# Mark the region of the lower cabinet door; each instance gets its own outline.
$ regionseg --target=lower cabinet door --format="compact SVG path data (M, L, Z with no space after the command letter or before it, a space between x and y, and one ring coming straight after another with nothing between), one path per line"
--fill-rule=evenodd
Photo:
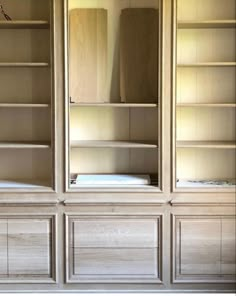
M32 217L28 216L8 216L2 220L0 217L0 257L1 261L0 268L0 281L33 282L55 282L55 220L55 216L36 216Z
M160 233L161 217L100 217L89 217L67 216L67 282L161 282L160 243Z
M173 252L173 264L174 268L173 273L173 278L174 282L231 282L235 280L235 272L236 268L235 261L235 218L226 216L174 216L174 231L173 235L174 239Z

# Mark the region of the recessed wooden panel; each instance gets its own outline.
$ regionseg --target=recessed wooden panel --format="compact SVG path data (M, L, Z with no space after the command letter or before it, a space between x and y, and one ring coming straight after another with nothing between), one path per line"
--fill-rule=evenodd
M104 9L84 9L74 9L70 11L70 34L69 38L70 40L69 47L70 63L69 67L70 87L70 95L73 101L78 102L104 102L107 84L107 25L107 11Z
M120 50L120 81L121 85L120 89L121 95L121 101L126 102L145 102L145 103L157 101L157 91L158 79L157 75L158 71L158 10L150 8L129 8L122 10L121 16L121 39Z
M1 219L0 222L0 277L2 276L6 276L8 272L8 267L7 245L7 220L3 219Z
M174 240L175 241L173 258L174 272L174 282L207 282L235 282L235 218L232 216L210 216L176 216L174 220L175 229Z
M135 217L126 218L124 217L89 217L85 218L69 217L68 228L68 236L69 240L67 245L69 257L68 274L68 281L81 282L88 280L91 281L115 280L122 281L130 281L140 279L140 281L151 280L158 281L160 274L160 217L141 218Z
M224 274L235 275L236 273L236 220L234 219L224 219L222 222L222 273Z
M179 252L180 260L180 267L179 265L181 275L195 275L199 274L204 275L220 274L220 249L221 221L212 219L206 220L199 220L195 219L197 220L181 221L180 228L180 236L179 240L180 248Z
M28 276L33 277L40 276L48 278L51 277L51 250L50 252L51 244L51 237L50 220L42 219L8 219L8 245L9 267L9 276L15 277L20 276Z

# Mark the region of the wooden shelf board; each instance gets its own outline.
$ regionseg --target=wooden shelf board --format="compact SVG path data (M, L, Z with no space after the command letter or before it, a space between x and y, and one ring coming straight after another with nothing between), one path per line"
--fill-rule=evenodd
M143 107L147 108L150 107L157 107L157 104L155 103L71 103L70 106L73 107L119 107L117 108L122 107Z
M157 144L151 144L144 141L89 141L83 140L81 141L71 141L71 148L156 148L158 147Z
M0 65L0 67L48 67L49 65L49 63L41 62L1 62Z
M21 142L7 141L3 141L5 142L0 142L0 148L15 149L35 149L50 148L50 143L40 142L27 142L23 141Z
M236 148L236 142L226 141L177 141L177 148L213 148L228 149L232 149Z
M48 185L50 182L43 180L0 180L0 190L3 189L41 189L48 190L52 188Z
M197 63L191 63L181 64L177 64L177 67L234 67L236 66L236 62L204 62L200 63L201 62Z
M234 108L236 107L236 103L177 103L177 107L211 107L218 108L216 107L229 108Z
M13 21L0 21L0 29L46 29L50 27L50 25L48 21L38 20L17 20Z
M220 184L219 185L219 180L212 180L212 182L209 181L211 180L205 180L206 183L200 180L181 180L181 179L176 183L176 187L179 188L233 188L236 186L231 184L227 185L227 182L230 181L231 183L235 183L235 180L230 180L224 179L226 180L221 180L222 184ZM218 183L213 184L215 183L213 182L218 182Z
M217 28L221 29L228 28L236 28L236 20L206 20L204 21L178 21L177 26L180 29L191 29L212 28Z
M46 108L50 107L50 104L38 104L22 103L0 103L0 109L1 107L10 108Z

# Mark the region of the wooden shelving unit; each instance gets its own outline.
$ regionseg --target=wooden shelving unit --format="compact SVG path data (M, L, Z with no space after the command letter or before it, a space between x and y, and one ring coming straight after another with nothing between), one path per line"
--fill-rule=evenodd
M235 4L232 0L227 2L227 9L224 9L224 0L221 6L218 2L212 10L213 1L209 0L204 1L204 8L200 2L194 1L190 4L187 0L175 0L174 5L174 38L175 48L173 52L173 79L174 83L173 94L173 115L174 119L173 124L173 160L174 164L173 179L173 190L185 192L232 192L235 188L236 173L235 168L236 129L235 124L235 113L236 102L235 98L236 88L235 84L236 76L236 25Z
M80 174L94 175L98 174L116 176L120 174L131 175L136 175L140 174L157 176L156 181L148 186L135 186L140 190L152 189L160 192L161 182L161 102L161 35L160 0L150 0L147 6L146 0L127 3L127 8L122 1L111 0L109 6L106 1L97 2L92 0L85 5L79 2L68 1L68 56L68 87L66 116L67 120L66 132L67 136L67 172L66 187L68 191L79 191L82 185L78 184L71 184L72 176ZM85 31L89 32L82 42L77 37ZM101 186L93 186L93 190L104 190L106 185ZM130 187L126 184L119 184L116 189ZM93 24L88 19L97 19ZM99 43L96 35L99 34ZM131 190L136 190L134 185ZM87 186L88 192L91 186Z
M21 1L22 8L17 10L14 1L5 1L4 8L10 13L12 21L0 20L0 27L1 40L4 45L0 49L0 128L0 192L14 192L18 190L22 192L52 191L54 186L54 174L53 170L54 162L54 146L53 141L54 137L53 124L54 119L53 78L53 20L52 16L53 12L53 0L46 0L41 3L36 3L32 0L27 2Z

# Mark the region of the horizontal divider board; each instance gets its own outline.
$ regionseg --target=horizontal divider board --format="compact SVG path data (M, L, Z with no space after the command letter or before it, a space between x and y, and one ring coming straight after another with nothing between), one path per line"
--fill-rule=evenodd
M125 107L127 108L131 107L150 108L159 106L157 104L147 103L71 103L70 106L73 107L119 107L117 108L121 107L121 108Z
M40 142L0 142L0 148L4 148L11 149L9 148L18 149L33 149L50 148L50 143Z
M178 21L177 26L180 29L200 29L213 28L213 29L217 28L221 29L226 28L236 28L236 20L207 20L203 21Z
M22 103L0 103L0 109L1 107L8 108L46 108L50 107L50 104L38 104Z
M230 141L177 141L177 147L180 148L217 148L228 149L232 149L236 148L236 142Z
M153 143L148 143L145 141L97 141L93 140L89 141L84 140L82 141L71 141L71 148L157 148L158 146L157 144Z
M50 27L50 25L48 21L38 20L19 20L15 21L0 21L0 29L46 29Z
M208 107L212 108L210 107L217 108L217 107L224 108L234 108L236 107L236 103L177 103L177 107Z
M22 179L16 180L1 180L0 178L0 190L3 189L17 189L15 190L24 189L38 189L47 190L51 190L51 187L48 186L48 182L47 181L39 180L20 180Z
M177 67L234 67L236 66L236 62L204 62L200 63L201 62L197 63L191 63L181 64L177 64Z
M0 65L0 67L48 67L49 65L49 63L43 62L1 62Z

